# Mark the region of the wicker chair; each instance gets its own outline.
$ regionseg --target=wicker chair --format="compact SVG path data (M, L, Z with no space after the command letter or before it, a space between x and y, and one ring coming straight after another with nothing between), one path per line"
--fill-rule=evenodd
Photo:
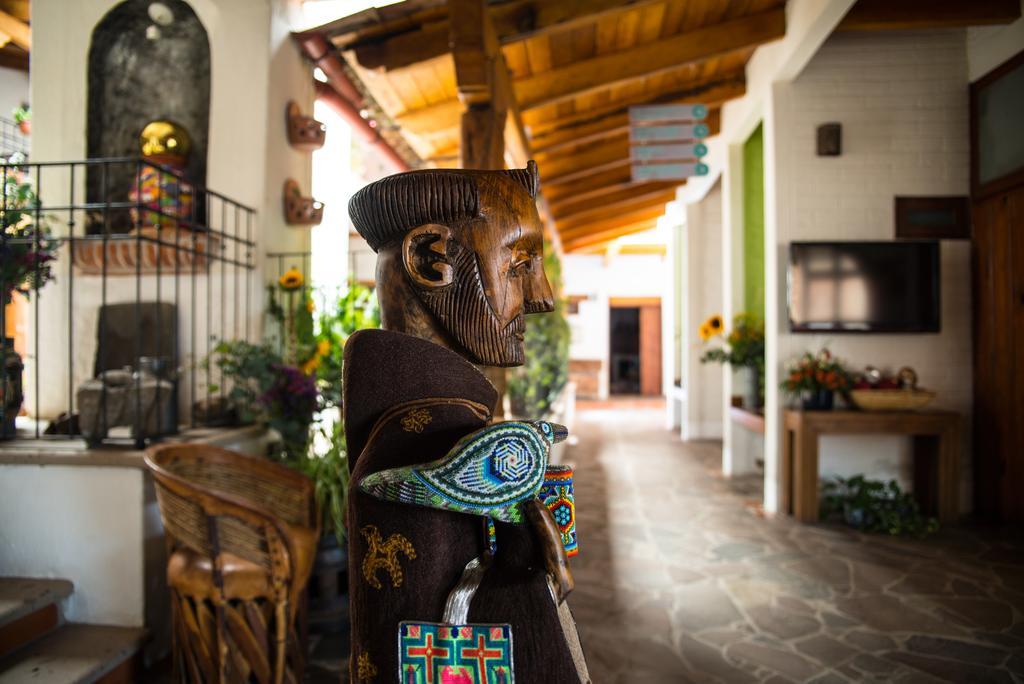
M202 683L254 682L267 683L301 682L304 664L301 641L296 632L296 616L311 569L320 533L313 483L307 477L276 463L201 444L173 444L148 449L145 461L153 474L168 545L168 582L171 592L173 628L173 665L175 681Z

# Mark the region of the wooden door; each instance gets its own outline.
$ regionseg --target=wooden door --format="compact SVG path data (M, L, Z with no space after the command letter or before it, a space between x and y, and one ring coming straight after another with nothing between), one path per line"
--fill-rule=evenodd
M643 304L640 308L640 375L641 383L640 390L642 395L653 396L662 394L662 345L661 308L660 302Z
M975 397L974 436L975 509L982 517L1024 521L1024 459L1024 307L1024 186L976 201L973 209L975 326L974 351L974 393Z

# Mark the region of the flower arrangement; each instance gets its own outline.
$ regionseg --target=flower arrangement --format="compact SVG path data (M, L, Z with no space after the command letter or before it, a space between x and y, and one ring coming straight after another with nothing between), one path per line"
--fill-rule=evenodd
M47 223L38 213L40 202L31 184L23 171L7 166L4 182L3 208L0 212L3 238L0 242L0 282L3 286L3 305L11 303L15 291L29 298L32 291L42 287L54 278L52 266L59 245L58 241L51 239Z
M826 347L816 353L806 352L796 365L789 368L786 373L786 378L781 384L781 389L792 395L797 395L803 392L818 392L825 391L845 393L853 387L853 376L844 366L841 361L834 357Z
M279 325L279 339L271 338L259 345L240 341L219 343L205 364L208 369L212 363L220 369L222 378L231 384L226 396L236 407L242 422L263 422L281 435L281 448L276 454L278 460L304 473L314 481L318 503L326 521L341 545L345 532L345 514L348 476L347 456L343 425L339 418L328 415L328 410L338 408L341 402L341 368L344 342L358 329L380 326L380 316L373 290L353 283L344 295L319 316L305 279L297 269L290 269L268 287L268 317ZM211 391L221 391L218 385L210 384Z
M230 387L226 396L236 408L243 423L262 422L276 430L282 436L282 449L278 457L283 460L303 457L308 449L311 425L320 406L315 381L312 377L286 362L270 343L254 344L242 341L224 341L217 345L205 365L209 369L211 362L219 368L222 380L230 380ZM221 392L221 385L210 382L210 392Z
M700 327L699 332L702 342L706 343L717 337L724 335L725 346L709 349L701 357L701 363L713 362L731 365L735 367L749 367L761 370L764 366L765 333L763 320L750 313L738 313L733 320L733 329L726 334L722 316L718 314L709 317Z

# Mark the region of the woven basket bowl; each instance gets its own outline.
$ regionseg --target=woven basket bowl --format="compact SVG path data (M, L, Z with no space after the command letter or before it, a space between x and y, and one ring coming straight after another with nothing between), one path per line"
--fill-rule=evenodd
M874 411L889 411L918 409L927 405L936 397L936 393L932 391L919 389L908 390L902 389L862 389L860 390L851 390L850 397L855 405L863 410Z

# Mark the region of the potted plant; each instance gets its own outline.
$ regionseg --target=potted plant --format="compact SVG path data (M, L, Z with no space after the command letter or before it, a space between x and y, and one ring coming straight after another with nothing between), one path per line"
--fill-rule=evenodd
M30 135L31 131L31 110L29 105L25 103L13 110L12 115L14 120L22 134L26 135Z
M226 395L243 423L261 422L274 429L281 437L280 448L272 455L285 462L304 457L309 447L311 432L320 403L314 378L289 363L268 343L254 344L243 341L221 341L204 364L209 369L211 361L220 369L220 379L231 381ZM210 383L210 392L221 392L220 384Z
M847 479L839 477L826 482L823 487L823 495L820 507L820 519L827 521L840 521L858 530L885 533L896 536L901 535L926 536L938 530L939 524L935 518L924 515L912 494L903 491L895 480L887 482L866 479L862 474Z
M732 330L726 334L722 316L717 314L710 317L699 327L700 340L705 343L724 335L724 346L708 349L700 358L701 363L712 362L726 364L745 372L745 387L743 403L746 408L754 410L763 407L763 394L762 389L765 358L765 333L763 320L751 313L740 313L734 316Z
M526 356L525 364L510 371L507 388L510 400L510 407L513 415L536 418L549 416L556 401L568 381L568 368L570 331L565 310L565 300L558 296L561 290L561 266L555 250L546 244L544 252L544 266L553 290L556 294L554 311L528 317L524 341Z
M26 174L17 166L6 166L3 203L0 209L0 284L1 290L0 331L6 329L4 312L17 293L27 298L54 278L52 265L60 242L52 239L45 218L39 214L40 202ZM15 419L20 410L23 399L21 374L23 369L22 359L14 349L14 340L4 335L2 339L3 384L0 390L0 439L14 438L15 432ZM12 158L13 163L18 163L18 159Z
M845 394L854 385L851 374L838 359L834 357L826 347L816 353L806 352L795 365L786 370L786 379L781 383L781 389L790 396L799 397L803 410L832 410L836 391Z

